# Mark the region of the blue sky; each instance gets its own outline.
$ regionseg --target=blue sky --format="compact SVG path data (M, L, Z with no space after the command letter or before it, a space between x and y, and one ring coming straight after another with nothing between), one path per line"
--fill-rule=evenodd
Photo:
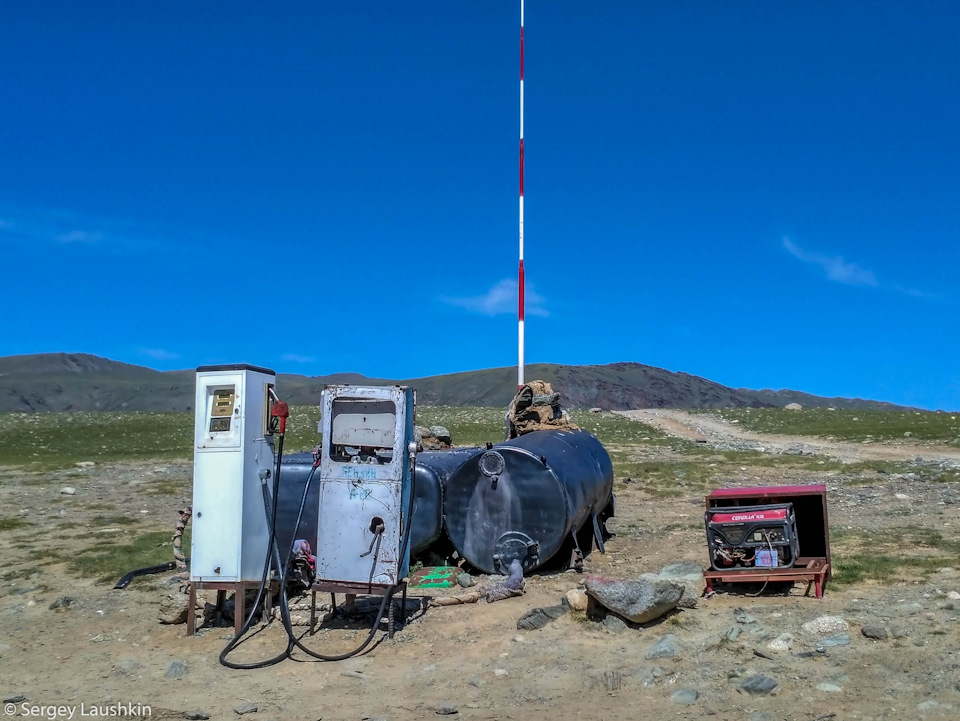
M78 350L163 369L242 360L309 375L347 370L398 378L515 364L519 2L130 3L81 2L23 2L6 7L0 36L0 249L5 270L0 299L13 314L0 340L0 355ZM527 360L576 364L635 361L701 375L732 386L790 388L821 394L869 397L933 408L960 409L957 272L960 219L960 4L952 2L578 2L530 0L526 8L526 260L528 284Z

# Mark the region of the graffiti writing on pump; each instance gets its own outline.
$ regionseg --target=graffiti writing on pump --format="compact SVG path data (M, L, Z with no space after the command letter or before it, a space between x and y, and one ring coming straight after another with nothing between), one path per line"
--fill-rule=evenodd
M349 499L358 499L362 501L369 497L373 493L372 489L366 489L362 487L354 485L350 488Z
M357 480L361 481L368 480L376 480L376 469L372 467L355 464L344 464L340 466L341 477L350 480Z

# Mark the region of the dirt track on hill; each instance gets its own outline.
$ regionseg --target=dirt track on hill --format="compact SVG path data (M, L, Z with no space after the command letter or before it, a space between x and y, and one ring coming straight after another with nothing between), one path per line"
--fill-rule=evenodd
M715 416L670 409L644 409L615 412L630 419L649 424L673 436L718 447L735 447L742 450L753 450L774 454L823 455L847 463L872 460L911 461L919 457L925 460L944 460L960 462L960 451L942 444L892 441L862 443L829 440L813 436L798 436L755 433Z

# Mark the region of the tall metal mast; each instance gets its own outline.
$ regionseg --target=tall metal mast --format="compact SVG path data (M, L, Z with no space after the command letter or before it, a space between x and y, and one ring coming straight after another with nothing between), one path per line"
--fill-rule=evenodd
M524 52L524 0L520 1L520 122L519 145L519 258L518 281L519 302L518 313L518 388L524 386L524 341L525 276L524 265L524 148L523 131L524 107L523 76Z

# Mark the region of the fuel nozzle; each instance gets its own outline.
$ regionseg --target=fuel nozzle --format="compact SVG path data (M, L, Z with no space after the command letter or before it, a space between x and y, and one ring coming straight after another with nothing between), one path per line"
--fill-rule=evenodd
M271 416L274 417L279 418L279 434L282 436L285 432L286 421L289 416L289 407L287 403L277 399L273 405L270 412Z

